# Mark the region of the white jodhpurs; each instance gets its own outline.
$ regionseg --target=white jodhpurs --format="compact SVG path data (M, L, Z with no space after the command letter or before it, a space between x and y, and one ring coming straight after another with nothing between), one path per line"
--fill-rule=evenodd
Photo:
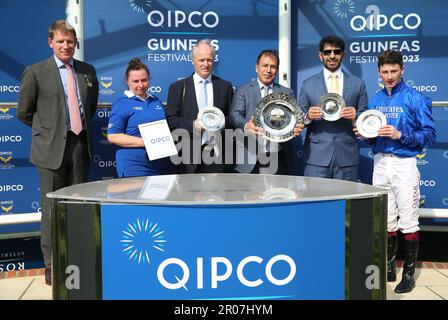
M419 216L418 212L420 200L420 191L419 187L420 181L420 173L417 166L415 157L407 158L401 158L391 154L377 153L374 158L374 169L372 182L374 186L388 188L388 232L394 232L399 230L403 233L411 233L419 231Z

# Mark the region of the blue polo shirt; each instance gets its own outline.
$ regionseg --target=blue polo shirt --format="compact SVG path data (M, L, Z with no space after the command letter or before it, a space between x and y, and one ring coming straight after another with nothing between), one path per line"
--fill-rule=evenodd
M108 134L117 134L121 133L137 137L141 137L138 125L145 123L166 119L165 112L161 102L157 97L150 95L145 99L135 95L129 91L125 91L124 94L113 103L109 119ZM144 147L139 148L135 148L118 147L116 154L116 164L118 176L123 177L144 176L171 173L171 166L170 159L166 158L150 161Z

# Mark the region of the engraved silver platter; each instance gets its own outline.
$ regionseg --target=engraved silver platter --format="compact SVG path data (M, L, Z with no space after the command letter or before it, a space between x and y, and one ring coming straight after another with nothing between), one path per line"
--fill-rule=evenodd
M320 105L323 115L322 119L329 121L335 121L341 118L341 110L346 107L345 106L345 102L341 96L335 93L329 93L326 95L321 97L320 101Z
M356 122L356 127L358 131L363 137L368 138L373 138L378 136L378 129L387 124L387 120L384 114L377 110L371 109L373 110L367 110L361 113L358 118Z
M270 93L260 100L255 108L254 118L254 122L256 126L263 128L265 138L274 142L284 142L294 138L294 129L297 123L303 123L305 114L300 106L294 96L282 93Z

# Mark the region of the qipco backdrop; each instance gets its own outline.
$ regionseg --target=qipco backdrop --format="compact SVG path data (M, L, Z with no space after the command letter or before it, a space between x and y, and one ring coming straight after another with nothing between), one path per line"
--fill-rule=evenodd
M150 85L149 92L166 102L168 91L170 84L193 73L193 67L189 54L190 48L201 39L210 39L216 51L213 73L237 86L254 78L256 58L260 50L268 48L278 49L278 0L270 0L261 2L248 0L231 2L225 0L205 1L139 1L113 0L84 1L84 38L85 60L96 67L100 88L99 102L109 104L116 100L127 88L125 81L125 71L130 59L137 57L147 64L150 70ZM106 108L99 111L95 120L95 151L91 176L91 180L106 179L115 176L115 148L108 143L106 136L108 119L110 110Z
M396 0L392 1L384 0L365 1L351 0L342 0L320 1L304 0L294 1L293 20L293 32L297 31L293 38L296 51L291 57L297 57L291 70L297 70L296 79L298 93L304 79L322 71L323 67L318 57L318 45L321 38L326 35L335 34L345 39L346 45L346 55L343 62L343 69L362 78L366 84L369 97L383 87L377 71L377 55L387 49L399 50L403 54L405 63L405 72L404 79L406 83L429 97L434 101L448 101L447 81L444 73L448 67L448 20L445 15L440 14L446 7L446 2L442 0ZM436 121L437 143L417 156L418 163L421 174L421 208L448 208L448 170L441 170L448 166L448 112L446 107L433 107L433 115ZM369 146L361 144L359 173L361 182L371 183L373 164L373 155Z
M47 0L43 1L0 1L0 28L1 32L0 51L0 215L17 213L38 212L40 207L38 178L36 168L28 162L31 138L31 129L16 119L16 106L19 94L20 77L26 66L47 58L53 53L47 43L49 25L53 20L65 18L65 1L55 0Z
M189 48L203 38L210 38L217 52L214 69L214 73L237 86L254 78L256 57L261 50L268 48L278 49L278 0L253 1L249 0L233 1L220 0L210 1L168 1L98 0L84 2L84 60L95 66L100 82L99 108L93 120L94 152L90 176L90 180L115 178L115 147L108 142L106 135L111 103L121 95L125 89L124 74L128 61L135 56L147 64L151 73L150 92L165 102L169 85L177 79L192 75L193 69L189 55ZM55 19L66 19L66 1L54 0L10 2L0 1L0 25L3 32L0 48L0 214L39 212L39 182L36 168L28 162L32 130L16 119L16 105L19 94L20 77L25 67L50 57L53 51L47 45L48 27Z
M100 102L112 102L120 96L126 88L124 77L125 70L130 59L136 56L149 66L151 75L149 92L166 102L170 83L193 74L193 68L189 54L190 47L202 39L210 39L216 51L214 66L214 74L231 82L235 87L255 77L255 65L257 56L260 51L267 48L278 48L278 0L256 1L247 0L237 1L218 0L212 1L140 1L114 0L84 1L85 49L85 60L95 65L100 81Z

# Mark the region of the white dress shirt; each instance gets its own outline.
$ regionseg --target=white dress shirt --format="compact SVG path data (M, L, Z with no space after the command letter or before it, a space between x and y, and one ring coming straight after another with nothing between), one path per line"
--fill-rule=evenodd
M257 81L260 89L260 93L262 98L268 94L272 93L273 91L273 84L268 85L268 91L266 94L264 87L265 89L265 85L257 78Z

